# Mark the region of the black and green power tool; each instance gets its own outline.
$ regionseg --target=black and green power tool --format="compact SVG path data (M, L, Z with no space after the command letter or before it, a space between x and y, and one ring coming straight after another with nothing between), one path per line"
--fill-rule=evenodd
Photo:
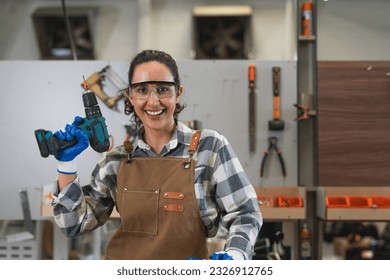
M85 90L82 95L86 116L81 122L76 124L88 137L90 145L95 151L101 153L107 151L110 146L110 139L104 117L103 117L94 92L90 90L84 79L84 86ZM35 132L35 136L37 141L41 156L45 158L52 155L56 156L59 152L68 148L76 144L77 143L77 139L66 141L61 140L54 136L52 132L44 129L37 129Z

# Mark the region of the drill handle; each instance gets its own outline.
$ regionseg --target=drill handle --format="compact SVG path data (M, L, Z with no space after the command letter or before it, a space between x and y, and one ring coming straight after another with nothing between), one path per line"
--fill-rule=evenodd
M83 122L77 125L77 127L84 131L87 135L89 140L90 145L95 151L100 153L108 151L110 144L110 138L104 117L95 115L95 117L91 118L84 118Z

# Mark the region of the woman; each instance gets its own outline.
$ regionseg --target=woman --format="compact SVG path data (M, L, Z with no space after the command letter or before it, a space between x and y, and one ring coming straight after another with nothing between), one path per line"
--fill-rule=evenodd
M163 52L154 50L146 50L138 53L131 63L128 75L129 83L125 112L133 115L140 129L134 140L111 150L97 165L92 174L90 185L81 188L78 182L74 158L89 146L87 136L76 127L78 116L73 124L67 125L64 131L58 131L54 134L61 140L78 139L78 144L60 153L57 157L59 161L58 172L58 185L54 191L53 207L55 220L66 236L73 237L93 230L105 223L115 206L121 217L121 224L107 246L105 259L182 259L197 258L208 259L212 253L212 259L252 259L253 247L262 224L262 217L259 210L255 192L226 138L213 130L193 131L178 120L178 115L184 107L179 103L183 90L181 86L176 62L171 56ZM206 237L214 237L220 227L227 232L227 241L223 252L207 252Z

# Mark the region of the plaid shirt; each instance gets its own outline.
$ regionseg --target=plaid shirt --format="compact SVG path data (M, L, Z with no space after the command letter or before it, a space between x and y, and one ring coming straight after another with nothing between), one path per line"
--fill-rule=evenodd
M214 237L219 230L227 234L227 240L225 250L236 250L244 254L246 259L251 259L254 245L263 222L261 214L258 207L257 196L238 159L225 137L213 130L203 129L197 152L194 157L196 161L195 170L195 193L200 211L200 215L204 223L207 237ZM89 185L81 187L77 179L59 192L56 183L53 192L53 203L54 219L65 235L70 237L74 237L93 230L102 225L106 222L115 206L117 187L117 171L121 160L128 156L123 146L119 146L108 152L104 158L100 160L93 171ZM157 156L139 136L134 138L134 157L151 157L164 156L185 158L189 157L188 150L193 131L179 121L177 128L171 139Z

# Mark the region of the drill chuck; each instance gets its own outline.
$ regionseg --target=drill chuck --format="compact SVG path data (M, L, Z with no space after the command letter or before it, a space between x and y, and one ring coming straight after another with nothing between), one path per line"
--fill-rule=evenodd
M82 96L83 102L85 108L93 107L98 105L97 99L95 93L91 90L86 90L83 94Z
M85 108L85 112L86 118L90 120L93 119L97 118L102 117L102 114L98 105L96 96L92 90L86 90L83 94L82 96L83 102Z

